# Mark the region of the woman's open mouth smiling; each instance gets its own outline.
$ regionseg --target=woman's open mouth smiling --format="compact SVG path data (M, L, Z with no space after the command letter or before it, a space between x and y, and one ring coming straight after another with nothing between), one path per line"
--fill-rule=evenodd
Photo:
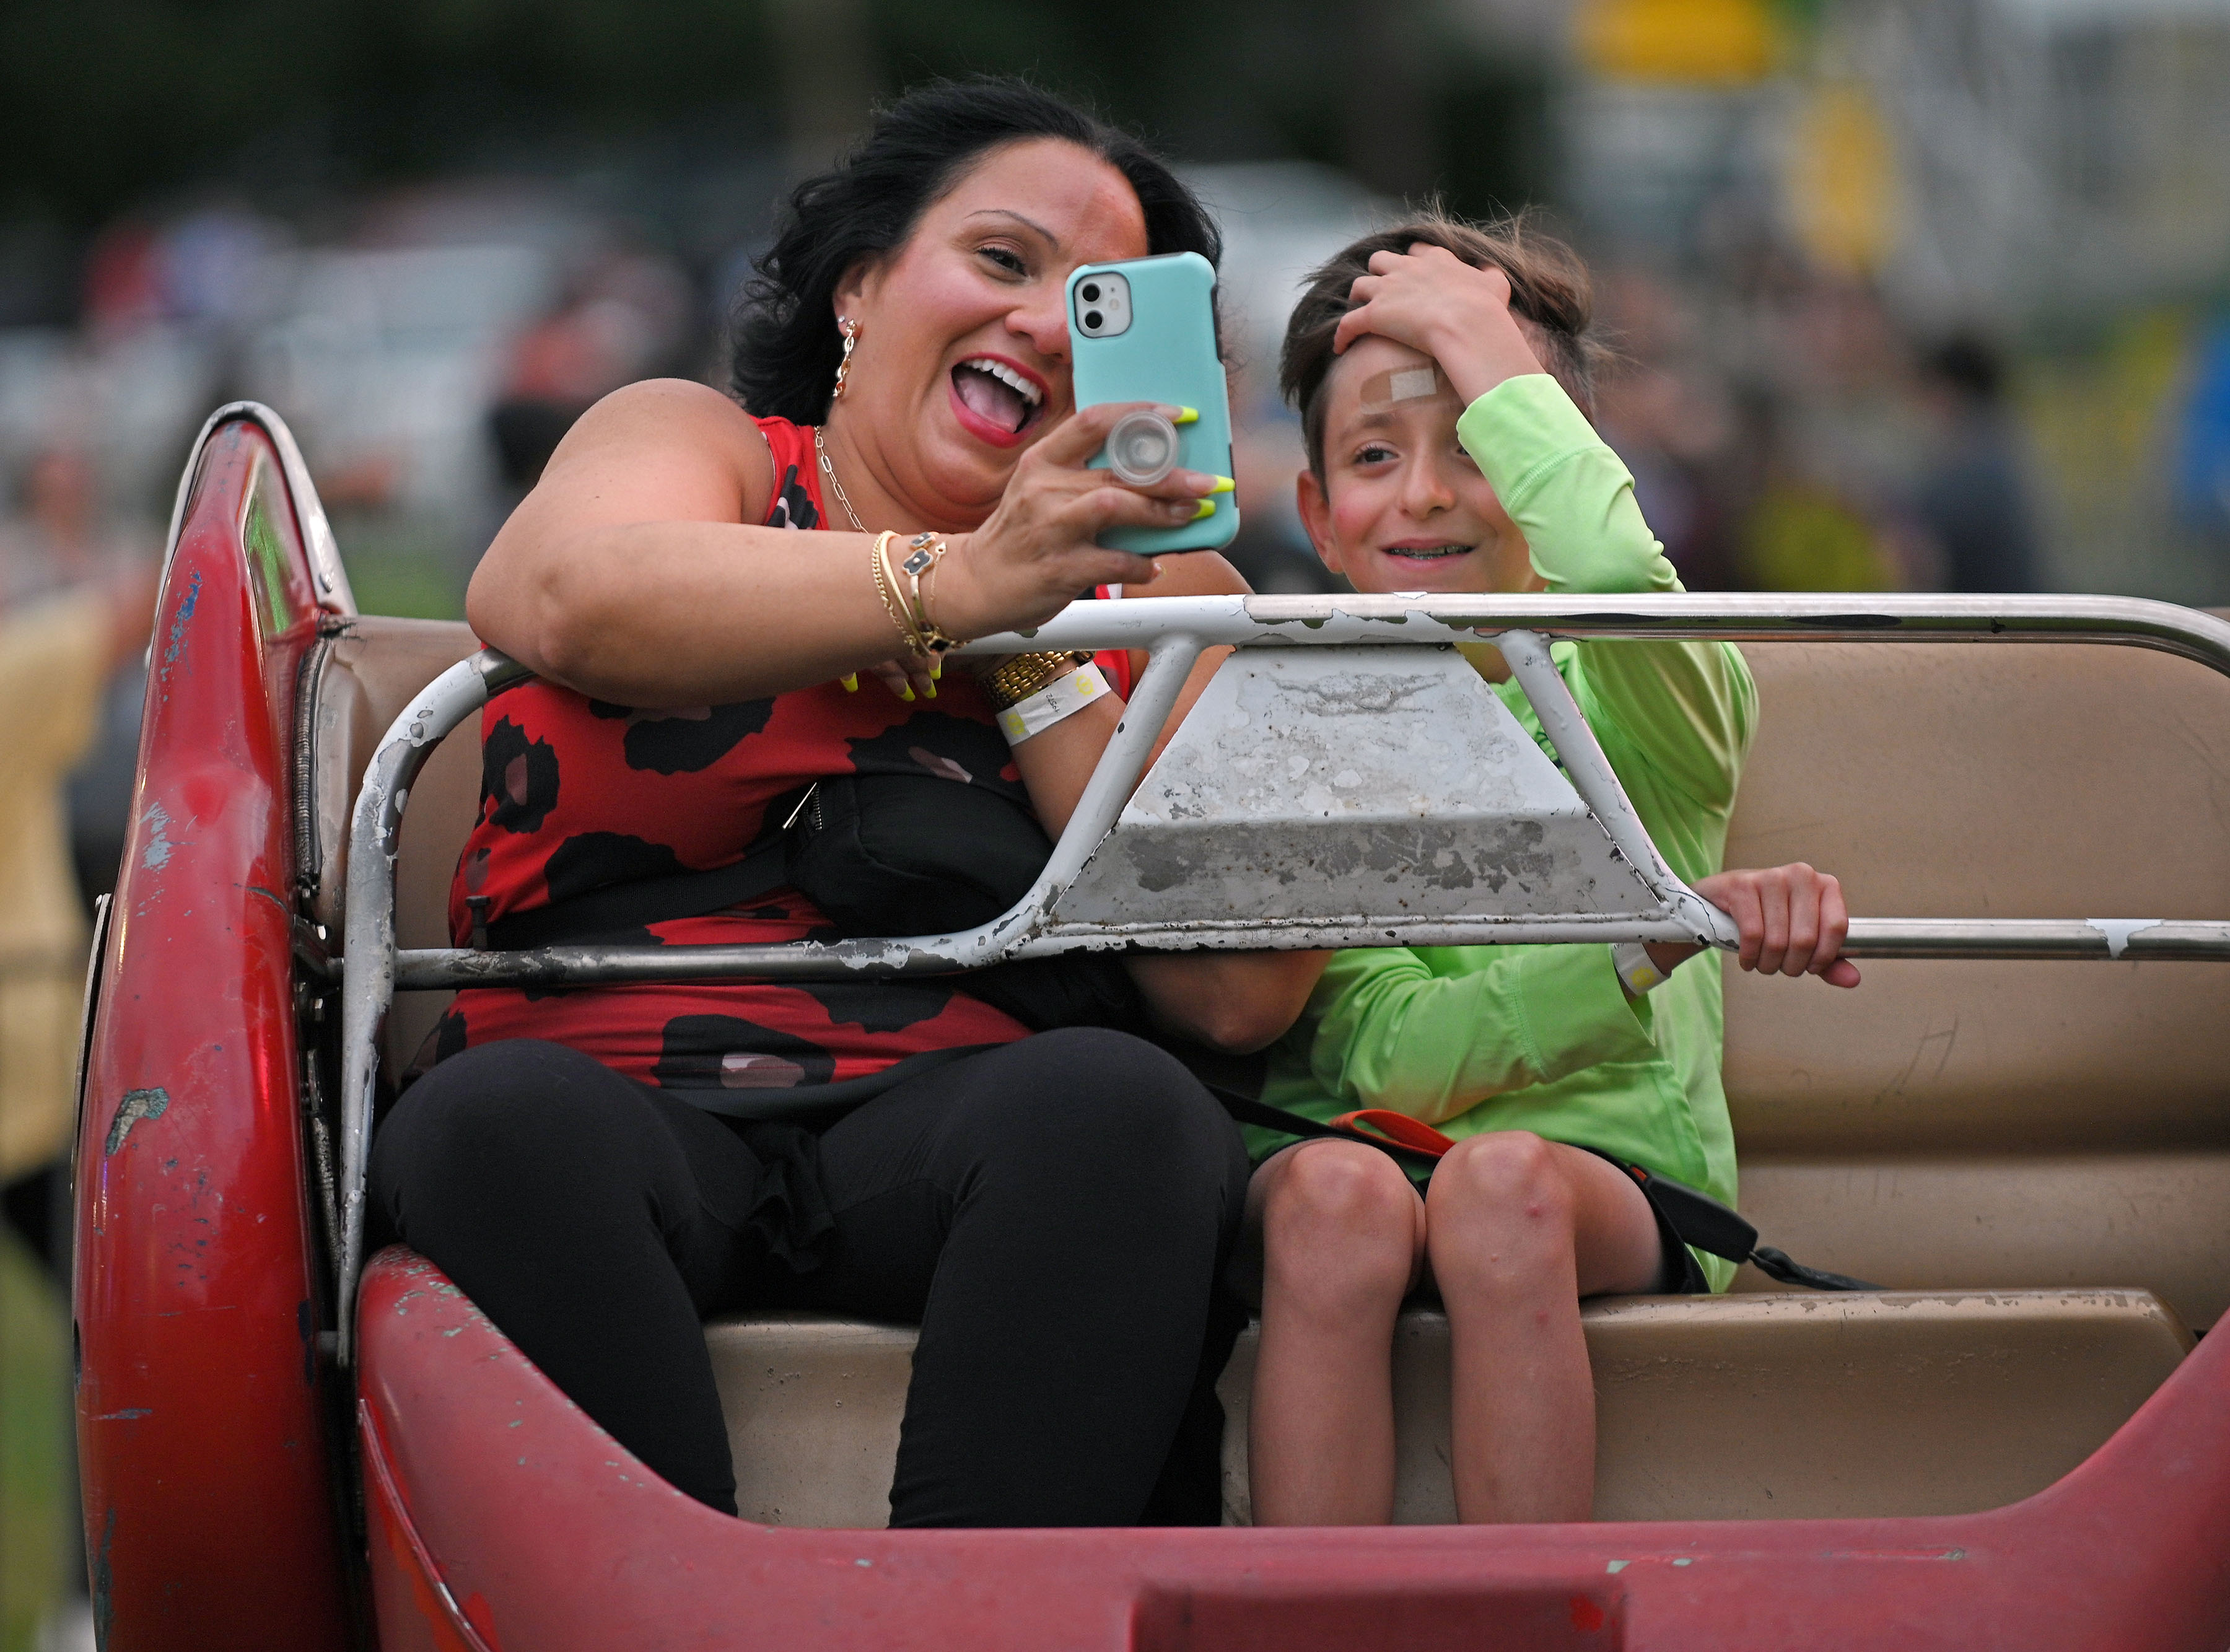
M964 428L989 442L1003 447L1015 446L1044 413L1048 398L1046 384L1034 373L1005 358L976 354L960 362L950 371L951 393L956 415Z

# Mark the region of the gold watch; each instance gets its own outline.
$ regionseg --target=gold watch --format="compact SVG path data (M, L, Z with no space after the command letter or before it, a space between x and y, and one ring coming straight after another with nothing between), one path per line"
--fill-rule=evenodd
M1056 680L1091 661L1091 654L1050 651L1011 655L993 670L983 674L978 681L996 710L1006 710L1037 694Z

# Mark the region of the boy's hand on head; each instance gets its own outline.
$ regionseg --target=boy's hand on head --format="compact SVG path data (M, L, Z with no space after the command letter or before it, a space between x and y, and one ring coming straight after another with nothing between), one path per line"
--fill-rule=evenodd
M1544 371L1518 317L1511 313L1509 280L1500 269L1473 268L1443 248L1418 242L1407 255L1382 251L1370 258L1370 274L1356 279L1350 291L1355 307L1342 318L1334 334L1333 352L1342 354L1361 335L1377 334L1435 358L1462 400L1467 404L1508 378Z
M1773 868L1724 872L1702 879L1694 887L1698 894L1734 918L1740 936L1737 959L1742 969L1791 976L1816 975L1833 986L1849 988L1859 984L1857 965L1840 956L1850 921L1837 878L1800 862Z

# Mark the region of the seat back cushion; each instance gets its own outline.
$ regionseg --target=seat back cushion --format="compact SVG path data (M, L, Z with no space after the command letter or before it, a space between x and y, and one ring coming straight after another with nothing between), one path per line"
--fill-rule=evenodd
M314 684L311 713L312 861L318 868L312 911L338 943L342 934L350 817L366 765L382 735L419 692L443 670L474 652L480 644L463 623L364 616L351 619L324 651ZM450 880L479 807L480 723L471 716L435 749L412 786L404 816L397 870L397 936L403 948L448 945L446 908ZM383 1053L390 1071L410 1060L453 994L407 991L397 994L386 1031Z
M1743 1204L1774 1242L1814 1262L1898 1287L2148 1286L2197 1326L2213 1322L2230 1288L2230 964L1879 960L1854 992L1728 971L1726 1083L1742 1155ZM1730 867L1806 861L1839 874L1857 916L2230 919L2230 680L2196 663L2138 649L2089 645L1798 644L1750 647L1762 716L1726 855Z

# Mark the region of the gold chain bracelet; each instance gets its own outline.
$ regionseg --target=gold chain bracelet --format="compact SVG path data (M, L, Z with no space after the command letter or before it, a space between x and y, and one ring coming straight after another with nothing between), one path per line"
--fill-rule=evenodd
M876 537L871 547L871 566L877 593L899 636L903 647L909 652L920 655L928 652L925 642L914 626L899 596L895 580L886 558L889 543L899 536L887 530Z

